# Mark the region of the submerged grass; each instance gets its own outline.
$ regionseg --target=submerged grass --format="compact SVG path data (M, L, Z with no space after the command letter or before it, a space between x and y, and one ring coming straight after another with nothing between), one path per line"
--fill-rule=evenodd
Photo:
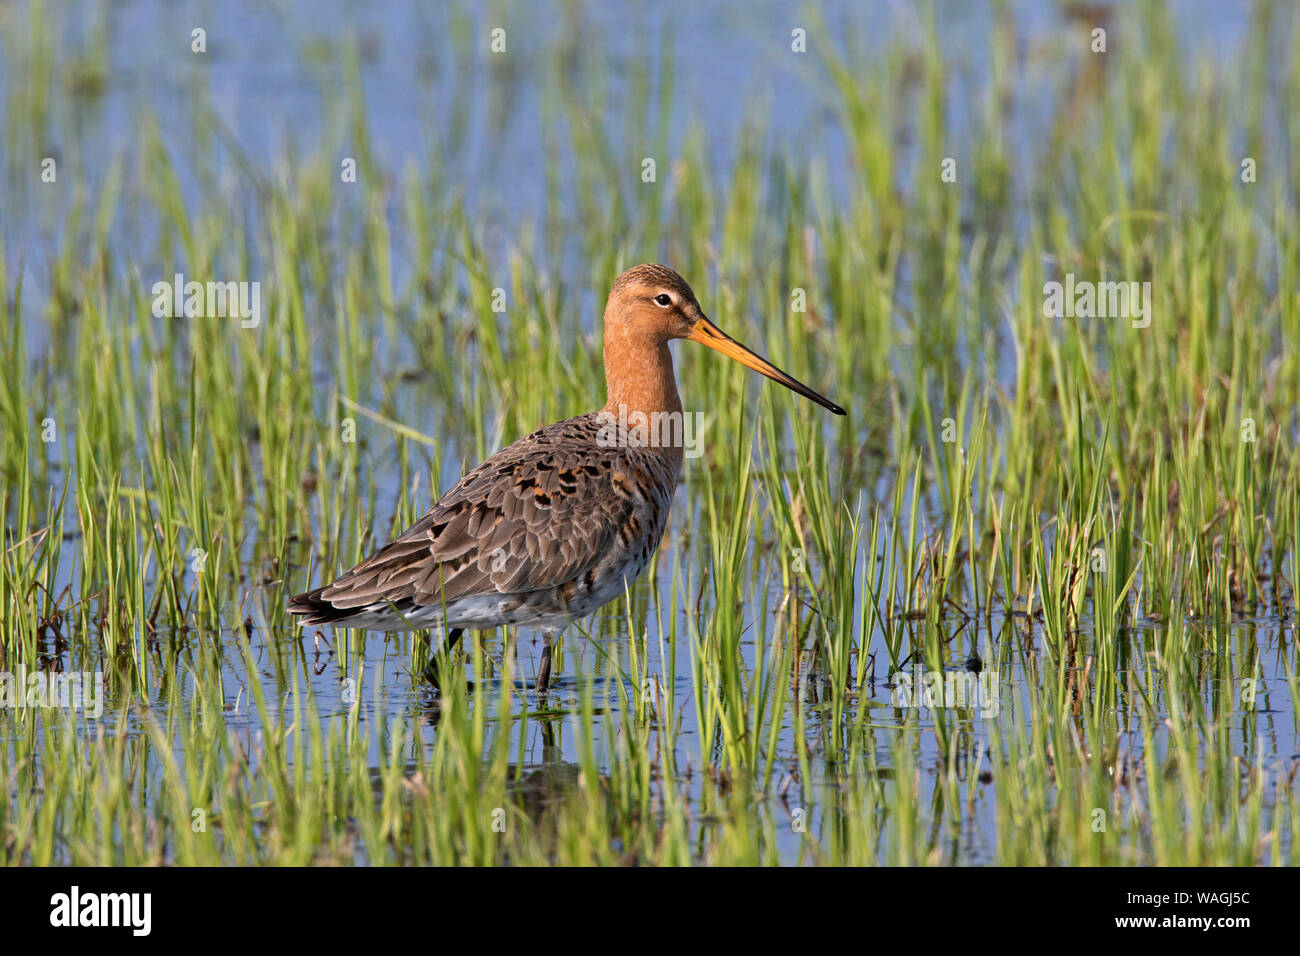
M1297 237L1297 18L1281 6L1258 5L1240 60L1268 66L1267 79L1204 65L1184 50L1160 4L1115 13L1126 41L1097 61L1070 22L1019 59L1015 17L998 6L989 35L989 75L973 94L941 54L937 20L877 56L810 17L804 81L828 107L849 154L845 170L754 119L720 168L708 132L679 122L671 36L614 75L601 43L559 44L519 74L455 68L444 76L458 104L487 96L495 125L509 123L513 88L533 83L540 103L545 214L501 228L453 188L471 117L418 112L444 147L440 160L390 168L374 144L356 45L328 40L318 143L269 158L245 154L215 108L203 74L191 75L192 130L167 130L140 109L132 147L108 158L97 177L6 192L8 222L42 224L39 248L0 238L0 476L0 672L103 672L106 713L97 721L57 708L0 707L0 863L757 864L1295 864L1297 714L1294 583L1300 534L1300 357L1300 241ZM672 262L723 327L851 409L835 420L697 349L677 352L686 407L705 413L704 456L688 462L668 535L643 583L567 637L559 662L567 681L545 709L523 688L536 668L530 634L485 634L463 654L475 691L451 680L438 700L413 687L431 649L427 636L297 633L284 614L285 597L348 566L411 521L467 465L543 423L594 408L602 400L598 308L616 270L643 259ZM105 21L68 54L59 13L31 3L31 43L5 33L7 178L31 181L15 158L72 129L64 100L104 95ZM175 274L262 282L264 321L154 318L151 286ZM1151 282L1152 323L1045 317L1043 284L1064 277ZM921 668L965 688L991 680L998 706L900 707L900 677ZM75 91L53 80L69 54L77 64ZM358 159L358 182L339 183L339 156ZM645 153L660 156L657 184L639 179ZM1241 182L1242 157L1257 161L1257 182ZM957 183L939 176L946 156L957 158ZM452 32L477 28L453 10Z

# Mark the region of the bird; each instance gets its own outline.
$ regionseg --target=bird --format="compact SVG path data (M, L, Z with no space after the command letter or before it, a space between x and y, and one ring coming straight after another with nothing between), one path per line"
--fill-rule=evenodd
M603 352L608 400L602 409L545 426L497 452L466 473L409 529L330 583L294 596L287 607L302 625L389 631L443 629L445 654L455 647L464 632L514 625L542 632L543 650L534 685L540 696L549 685L554 639L570 621L583 618L623 594L647 566L663 535L683 460L682 408L668 342L689 339L738 361L840 416L846 411L723 332L704 313L692 289L676 271L660 264L642 264L626 270L614 281L605 307ZM432 664L424 676L437 688L438 675Z

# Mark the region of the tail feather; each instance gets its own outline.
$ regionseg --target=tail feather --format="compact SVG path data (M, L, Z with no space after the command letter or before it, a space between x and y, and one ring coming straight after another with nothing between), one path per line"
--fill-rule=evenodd
M288 606L289 613L301 618L299 623L305 626L339 624L354 616L358 609L354 608L338 608L322 596L326 587L322 587L299 594L292 598Z
M391 600L382 598L367 604L338 606L322 594L328 589L328 585L295 596L289 602L288 611L299 618L299 624L303 626L321 625L335 627L349 627L375 630L394 631L437 626L441 625L442 607L416 606L409 596Z

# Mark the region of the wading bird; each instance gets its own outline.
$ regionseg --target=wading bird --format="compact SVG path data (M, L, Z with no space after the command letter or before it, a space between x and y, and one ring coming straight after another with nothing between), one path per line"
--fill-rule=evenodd
M511 444L469 471L414 526L330 584L293 597L288 609L304 624L391 631L445 627L445 651L453 648L465 631L521 624L543 632L543 654L536 682L539 695L549 685L553 639L567 622L585 616L619 596L645 568L663 535L683 456L681 440L657 441L639 422L670 422L681 422L682 410L668 345L670 339L690 339L731 357L841 416L844 410L725 334L704 315L691 288L673 269L646 263L624 272L614 283L604 313L604 359L609 399L604 409L549 425Z

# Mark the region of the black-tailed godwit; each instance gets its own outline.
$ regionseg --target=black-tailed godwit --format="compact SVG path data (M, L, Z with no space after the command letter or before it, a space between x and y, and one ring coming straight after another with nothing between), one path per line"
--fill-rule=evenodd
M641 265L624 272L613 285L604 314L604 357L609 399L603 410L551 424L507 446L467 473L419 521L378 552L327 585L294 597L288 608L303 624L391 631L445 627L448 651L464 632L518 624L543 631L544 649L536 684L541 691L548 685L553 637L568 621L585 616L622 594L646 567L663 534L682 463L682 410L667 342L677 338L694 340L738 361L841 416L844 410L723 333L703 313L691 288L676 272L661 265Z

